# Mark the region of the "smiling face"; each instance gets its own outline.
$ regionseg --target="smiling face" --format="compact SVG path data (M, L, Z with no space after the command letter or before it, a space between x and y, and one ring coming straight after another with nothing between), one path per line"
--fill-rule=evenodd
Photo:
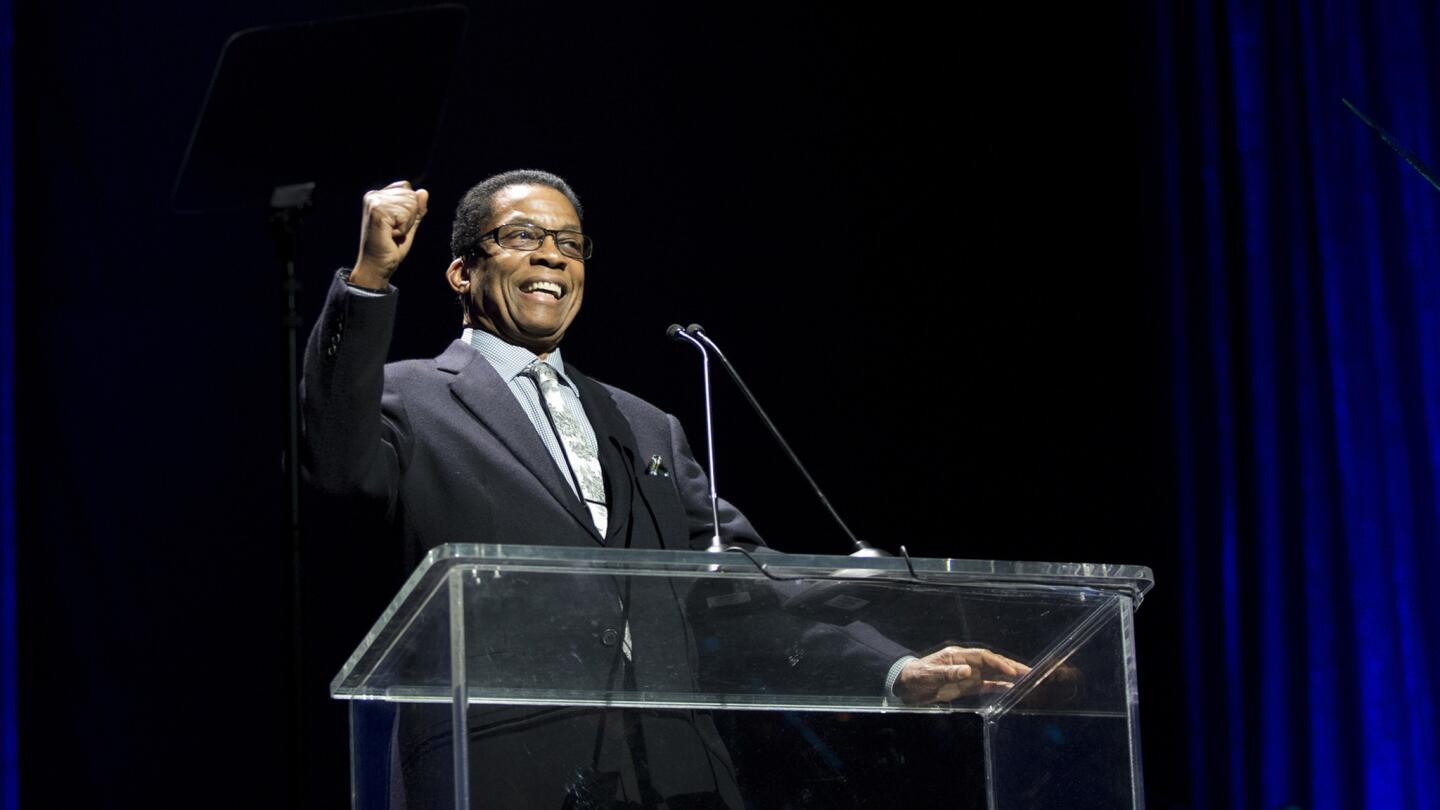
M452 288L465 299L468 325L490 332L512 344L519 345L543 356L557 345L579 311L583 297L584 261L561 254L552 236L547 236L539 248L530 251L501 247L493 237L485 239L480 248L482 255L456 258L446 273ZM564 194L548 186L527 184L506 186L493 195L491 220L481 225L484 232L507 224L524 223L552 230L582 231L579 215Z

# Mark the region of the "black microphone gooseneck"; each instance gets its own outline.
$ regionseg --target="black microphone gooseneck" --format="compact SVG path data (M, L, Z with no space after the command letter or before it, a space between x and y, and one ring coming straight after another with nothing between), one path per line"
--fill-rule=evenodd
M843 520L795 453L791 448L721 349L708 336L701 325L692 323L682 332L686 337L697 338L709 346L742 393L788 457L808 483L822 504L854 545L854 556L871 557L890 556L887 552L873 547L858 538ZM707 420L709 417L709 396L707 387Z
M704 345L689 334L678 324L672 324L665 332L673 340L690 342L701 352L704 383L704 392L709 493L712 515L712 539L707 551L712 552L723 552L724 548L720 535L718 513L718 498L716 486L715 463L715 446L713 438L713 424L711 402L711 391L709 365L709 353Z

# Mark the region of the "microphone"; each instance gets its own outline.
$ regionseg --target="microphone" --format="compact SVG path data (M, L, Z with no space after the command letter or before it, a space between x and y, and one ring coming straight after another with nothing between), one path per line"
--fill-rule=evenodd
M670 339L693 344L701 352L703 373L707 455L710 499L712 516L712 537L707 552L723 552L724 548L720 535L718 513L718 498L716 486L715 461L715 447L713 437L713 427L709 362L709 353L704 345L697 340L678 324L671 324L665 332Z
M701 325L693 323L679 333L700 345L700 340L712 350L741 392L793 464L808 483L821 503L850 540L855 549L851 556L864 557L877 557L892 556L887 552L873 547L858 538L843 520L795 453L791 448L723 352L705 332ZM680 328L676 323L666 332L674 339L679 339L674 332ZM707 421L709 417L708 368L706 397Z

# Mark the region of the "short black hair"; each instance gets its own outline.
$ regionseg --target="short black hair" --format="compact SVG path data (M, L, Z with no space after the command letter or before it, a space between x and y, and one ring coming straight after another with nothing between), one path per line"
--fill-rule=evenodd
M583 223L583 210L578 197L565 180L557 175L542 170L519 169L499 173L484 180L474 186L466 193L457 207L452 228L451 245L452 257L466 260L480 254L480 238L484 232L483 228L493 214L493 197L502 189L516 185L536 185L549 187L562 193L575 209Z

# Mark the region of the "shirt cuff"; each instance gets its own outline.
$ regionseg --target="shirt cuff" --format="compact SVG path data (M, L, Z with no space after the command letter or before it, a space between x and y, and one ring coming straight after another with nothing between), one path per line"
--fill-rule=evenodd
M894 691L895 684L901 672L909 662L917 660L916 656L910 655L906 655L897 660L888 671L885 683L884 696L887 698L893 698L898 697Z
M341 279L345 282L352 293L365 297L370 297L375 298L388 296L395 291L395 287L389 284L385 290L378 290L357 285L350 282L349 278L351 270L348 268L343 268L339 271Z

